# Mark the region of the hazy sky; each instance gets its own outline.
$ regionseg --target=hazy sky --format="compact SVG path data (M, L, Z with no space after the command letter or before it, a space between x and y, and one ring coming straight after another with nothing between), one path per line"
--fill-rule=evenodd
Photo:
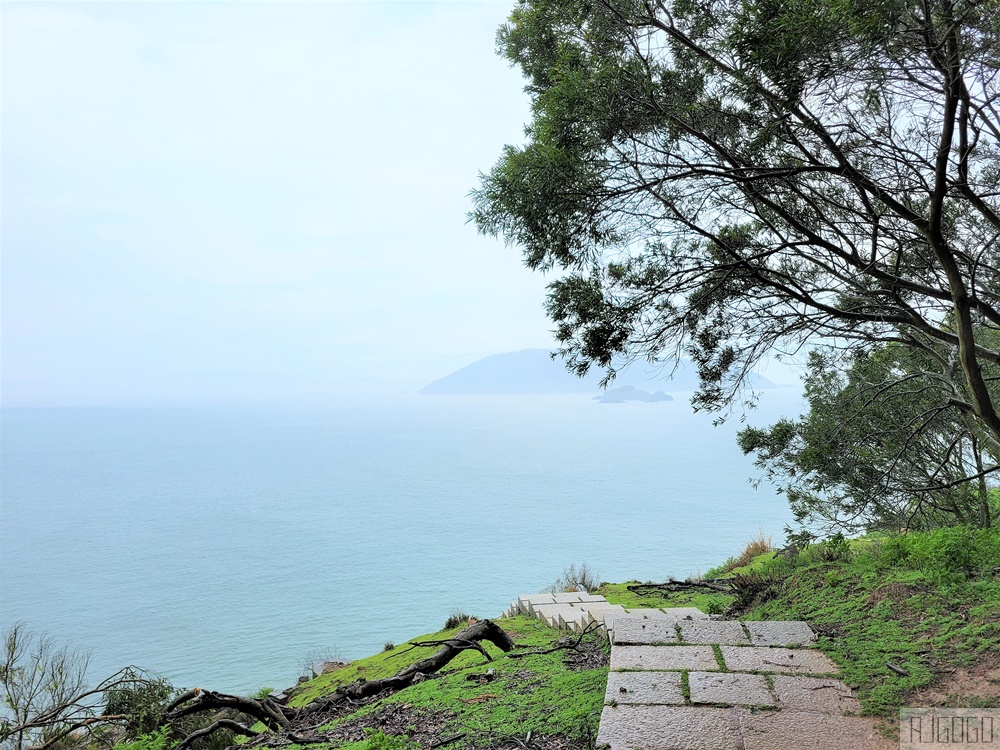
M504 144L521 142L529 108L520 74L495 54L495 33L513 2L266 2L68 3L2 2L2 163L3 405L324 400L356 387L413 389L487 354L552 344L542 307L545 279L522 268L518 252L477 234L466 218L478 173L490 169Z

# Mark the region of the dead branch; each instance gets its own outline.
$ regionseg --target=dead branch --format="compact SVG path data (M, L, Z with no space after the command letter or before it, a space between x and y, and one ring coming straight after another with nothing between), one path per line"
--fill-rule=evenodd
M397 691L406 687L418 680L438 671L463 651L471 648L480 651L488 660L492 660L479 643L484 640L489 641L506 653L513 649L514 643L506 632L490 620L481 620L466 627L452 638L441 642L439 650L431 656L405 667L392 677L370 681L362 679L352 684L340 687L333 695L318 705L317 710L326 710L347 699L358 700L380 693L386 690ZM413 645L438 645L437 642L421 642ZM313 712L313 704L309 704L309 713Z
M726 582L716 580L695 582L670 580L662 583L652 584L633 584L626 587L630 591L642 595L654 593L699 592L710 591L714 592L731 593L731 586Z
M262 699L256 699L224 694L207 690L190 691L194 695L178 703L165 716L169 722L192 714L221 709L233 709L261 721L271 730L285 729L298 712L294 709L283 706L268 696Z
M238 734L250 737L258 737L260 733L232 719L223 718L216 721L207 727L193 732L186 737L174 750L186 750L196 739L207 736L215 732L223 729L227 729Z
M412 647L439 646L433 655L403 668L392 677L376 680L360 679L353 683L339 687L332 695L297 709L283 706L271 698L253 699L196 689L180 696L171 703L166 718L171 721L193 714L221 709L233 709L263 722L270 730L281 733L281 740L298 744L309 744L326 741L314 732L315 726L323 722L322 716L331 709L389 691L397 691L423 680L444 667L462 652L471 649L479 652L489 661L493 661L480 642L488 641L507 654L515 645L505 631L490 620L482 620L469 625L449 640L415 642ZM192 741L222 729L229 729L254 738L260 734L231 719L220 719L213 724L188 736L175 750L186 750ZM287 744L274 738L263 743L269 747Z
M578 650L584 636L600 627L601 623L593 621L580 633L575 641L571 643L561 643L551 648L531 651L520 651L516 653L507 653L508 658L518 659L526 656L547 654L562 650Z

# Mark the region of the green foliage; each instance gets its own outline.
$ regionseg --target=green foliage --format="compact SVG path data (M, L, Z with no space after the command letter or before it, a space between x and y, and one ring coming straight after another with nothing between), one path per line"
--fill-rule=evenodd
M889 0L767 0L641 3L630 0L521 0L498 35L499 52L524 73L533 114L522 146L507 146L472 196L478 230L519 246L530 269L563 269L549 286L546 306L568 367L579 374L596 365L613 378L615 362L642 357L667 364L684 354L696 364L701 384L693 400L697 408L721 409L746 396L747 376L769 352L806 351L813 343L846 353L855 361L831 361L813 370L811 415L747 433L742 446L778 476L787 477L786 492L799 521L828 525L820 531L919 528L966 523L989 527L988 487L968 480L995 469L999 437L997 297L1000 136L992 104L1000 95L999 0L957 5L947 0L907 4Z
M367 730L367 737L360 743L359 750L418 750L420 745L405 736L399 735L387 735L380 731Z
M148 681L116 686L104 692L105 712L111 715L126 715L124 727L126 739L152 735L162 723L166 707L175 692L172 685L162 678L155 678Z
M887 561L921 571L933 582L941 584L962 582L978 574L990 573L995 566L1000 565L1000 533L995 530L976 529L964 526L942 528L926 534L907 534L888 539L883 546L883 555Z
M266 686L261 688L250 696L255 699L262 699L266 697L274 692L274 688Z
M114 750L168 750L176 743L171 739L169 727L163 726L150 732L142 734L129 741L116 744Z
M738 441L743 453L755 453L756 463L769 481L778 484L789 500L796 521L801 526L848 531L903 528L930 529L938 526L970 523L987 528L993 521L991 493L979 472L996 462L990 438L973 419L944 405L955 396L955 389L935 374L933 358L892 343L844 356L833 351L812 351L804 380L808 411L796 421L783 419L766 429L748 428L739 432Z

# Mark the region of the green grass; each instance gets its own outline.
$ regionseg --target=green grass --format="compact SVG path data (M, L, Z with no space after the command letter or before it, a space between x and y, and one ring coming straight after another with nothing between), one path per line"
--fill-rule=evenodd
M438 677L411 686L323 726L322 730L332 730L346 722L368 717L377 725L377 714L392 704L403 704L414 711L447 712L451 717L441 731L444 737L465 733L464 739L449 744L450 749L486 745L528 734L566 736L586 747L596 735L607 678L607 667L573 671L564 664L568 651L510 659L491 644L484 643L493 660L488 663L480 653L467 651L452 661ZM420 637L336 671L305 683L289 703L300 706L334 692L337 687L362 678L372 680L393 675L402 668L433 653L433 648L409 647L414 642L443 639L454 635L461 627ZM525 617L496 620L511 635L518 647L513 653L551 648L566 634ZM345 743L331 742L326 747L356 750L408 750L403 738L375 734L360 742ZM495 669L496 678L482 684L467 679L470 675L482 675L488 667ZM596 648L608 649L605 639L595 633L585 637Z
M629 590L628 587L641 583L637 581L629 581L624 583L602 583L597 593L603 595L609 602L630 608L696 607L706 613L721 612L732 604L734 597L723 592L654 592L647 594L640 594Z
M761 569L784 576L774 598L751 607L741 615L743 619L799 619L826 628L830 635L819 640L819 647L840 666L843 680L858 690L864 714L891 716L919 688L930 684L936 675L957 667L968 667L984 654L1000 652L1000 583L989 574L988 553L980 567L987 575L972 569L961 570L946 560L941 568L918 556L900 556L884 545L862 540L849 545L849 553L841 559L825 560L822 550L795 561L772 560ZM914 548L935 547L928 535L910 535ZM985 536L981 546L993 550L1000 531ZM908 677L893 673L887 662L906 670Z
M914 692L952 669L971 666L986 655L1000 654L1000 584L992 570L1000 561L1000 533L949 529L928 534L841 540L810 546L794 557L764 553L726 574L739 585L740 577L770 582L761 595L728 615L750 620L804 620L825 633L817 645L840 666L842 679L857 690L864 714L890 717L913 698ZM416 750L411 737L379 724L381 714L403 707L415 716L438 716L440 738L464 737L448 744L449 750L499 746L510 740L555 735L568 738L576 748L593 748L606 685L607 667L573 670L565 664L567 650L515 659L484 642L492 661L473 651L464 652L434 678L409 687L325 724L331 732L346 722L371 728L366 738L352 742L331 741L303 746L302 750ZM298 707L334 692L338 687L362 678L372 680L394 675L404 667L431 654L436 647L414 646L418 641L448 639L465 624L422 636L300 685L290 703ZM633 582L601 584L600 592L610 601L628 607L696 607L710 613L732 608L742 597L716 592L630 592ZM497 620L523 651L550 648L566 635L526 616ZM947 705L988 708L999 705L995 697L965 694L949 696ZM596 634L586 636L591 647L608 650L607 642ZM468 677L481 674L495 668L495 679L481 683ZM909 673L902 677L885 666L888 661ZM682 674L682 689L688 694L687 675Z

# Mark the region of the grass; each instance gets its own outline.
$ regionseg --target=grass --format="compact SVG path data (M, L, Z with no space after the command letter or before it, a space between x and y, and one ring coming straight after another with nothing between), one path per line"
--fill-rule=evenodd
M628 607L693 607L747 620L804 620L823 634L817 645L840 666L842 679L857 690L863 714L890 717L902 706L918 704L921 689L941 682L956 669L981 667L1000 655L1000 582L992 567L1000 563L1000 530L989 532L949 529L927 534L849 540L838 538L808 547L793 557L770 550L736 557L715 572L732 580L739 596L713 591L670 592L632 589L639 582L601 583L600 592L610 601ZM453 750L520 744L530 732L537 747L548 747L540 738L555 738L553 747L591 750L594 744L607 678L607 666L574 669L566 663L567 650L513 659L484 642L492 661L471 650L460 655L438 676L331 719L323 727L331 741L303 746L303 750L409 750L443 741ZM465 626L464 613L455 613L445 629L406 642L300 685L290 703L301 706L361 678L372 680L392 675L432 651L414 643L451 637ZM523 651L550 648L566 635L535 620L520 616L497 620ZM971 694L968 690L944 698L944 705L990 708L1000 705L996 696ZM607 642L594 633L585 642L594 653L608 650ZM887 661L908 673L901 676L887 667ZM687 676L682 673L682 690L689 695ZM496 670L491 680L484 676L488 668ZM750 545L765 546L758 537Z
M629 590L629 587L641 583L633 580L622 583L602 583L597 592L605 597L609 602L631 608L693 607L708 613L721 612L732 604L734 597L722 592L704 592L696 591L639 593Z
M972 666L984 655L1000 652L1000 581L994 580L987 562L980 571L931 564L917 555L900 555L868 539L842 545L839 553L819 549L796 559L778 558L764 563L762 569L782 578L771 599L754 603L740 614L744 620L800 619L808 622L827 634L819 640L819 647L840 666L843 680L857 689L864 714L890 716L919 690L954 668ZM983 536L983 546L992 550L1000 539L1000 529ZM910 545L918 547L934 535L913 535ZM908 675L895 674L886 662L902 668Z
M725 577L746 588L745 596L695 592L656 592L639 594L628 587L637 583L603 584L600 591L608 600L629 607L695 606L706 612L726 610L728 616L751 620L805 620L825 634L817 645L840 666L842 679L857 690L864 714L889 717L953 669L972 667L988 655L1000 654L1000 580L994 580L993 566L1000 564L1000 528L985 532L956 528L896 537L874 535L858 539L836 538L811 546L793 558L766 550L746 561L744 553L706 574L706 578ZM950 701L982 707L999 703L993 696L951 696ZM903 668L909 676L897 675L885 663Z
M443 739L463 733L463 738L449 744L449 748L492 746L512 737L524 738L529 731L535 736L564 737L582 747L590 747L597 731L607 677L607 666L575 670L564 664L568 650L510 659L491 644L483 643L493 660L488 662L478 653L469 650L455 658L438 677L418 683L323 725L322 731L333 732L349 723L368 722L377 730L380 716L401 707L415 716L434 714L441 717L439 734ZM449 638L465 625L423 636L376 655L305 683L289 702L300 706L334 692L338 686L363 678L370 680L390 676L405 666L428 655L430 649L410 646L416 641ZM535 620L520 616L496 621L512 636L520 652L550 648L566 635ZM358 741L325 743L325 747L364 750L407 750L408 745L395 735L377 733ZM585 637L590 648L608 651L607 641L596 633ZM481 681L472 678L483 675L488 667L495 670L493 679Z

